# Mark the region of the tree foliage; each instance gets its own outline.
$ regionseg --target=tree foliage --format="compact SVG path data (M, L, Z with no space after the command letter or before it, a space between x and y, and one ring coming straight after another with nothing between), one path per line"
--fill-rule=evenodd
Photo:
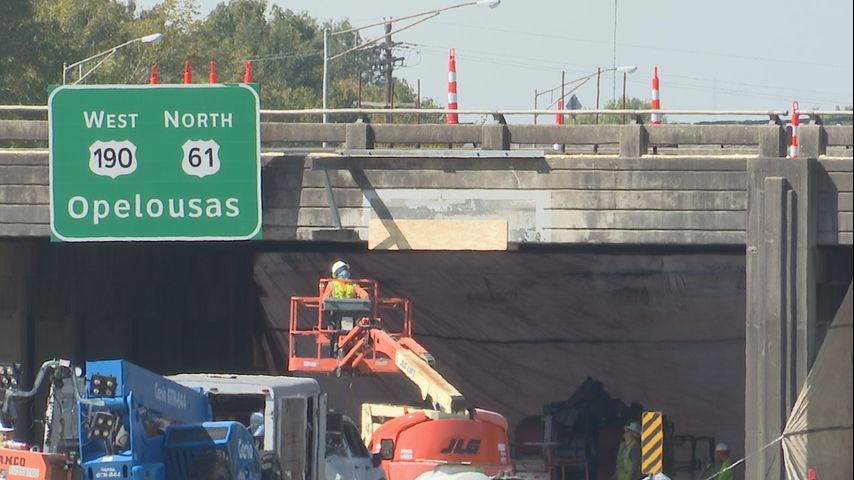
M324 29L334 33L328 37L330 57L365 42L358 33L333 34L350 28L348 21L320 24L306 14L268 5L267 0L230 0L219 4L206 18L201 18L196 0L165 0L151 9L136 9L133 3L113 0L0 0L0 92L0 104L46 104L48 85L62 83L63 63L71 63L111 49L117 45L156 32L164 34L160 42L145 45L137 41L110 55L84 82L92 84L147 84L151 65L156 63L160 83L179 83L183 81L184 62L189 59L195 83L207 82L210 61L215 61L218 82L241 82L246 61L252 60L253 80L261 85L261 99L263 107L274 109L319 108L322 104L323 50ZM376 102L383 99L382 55L379 48L369 46L329 62L329 107L353 107L359 100ZM414 102L415 94L407 83L395 78L395 104ZM68 81L73 82L98 62L93 60L82 68L69 70Z
M624 124L631 123L634 119L626 115L614 114L606 114L597 116L589 115L579 115L572 119L571 117L569 123L583 124L587 125L592 124ZM625 106L622 98L614 100L608 101L604 107L604 110L647 110L651 108L648 100L633 97L625 99ZM650 120L650 115L645 114L640 116L643 124L648 124ZM662 123L667 121L662 115Z

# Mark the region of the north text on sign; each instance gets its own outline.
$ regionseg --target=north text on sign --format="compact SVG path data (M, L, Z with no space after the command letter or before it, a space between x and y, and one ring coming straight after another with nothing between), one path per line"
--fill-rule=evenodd
M189 113L176 111L164 111L164 128L232 128L232 112L213 112L209 113L201 112Z

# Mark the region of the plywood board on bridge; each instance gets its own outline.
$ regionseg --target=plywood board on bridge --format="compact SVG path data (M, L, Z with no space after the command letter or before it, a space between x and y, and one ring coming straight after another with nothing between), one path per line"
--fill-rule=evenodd
M447 219L413 219L395 220L374 218L370 220L368 231L368 248L372 250L433 250L502 251L507 249L508 226L506 220Z

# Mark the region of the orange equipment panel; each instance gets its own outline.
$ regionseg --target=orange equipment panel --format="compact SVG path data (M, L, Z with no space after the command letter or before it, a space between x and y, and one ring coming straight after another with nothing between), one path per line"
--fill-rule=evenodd
M70 472L66 465L66 456L59 454L51 454L6 448L0 448L0 479L7 480L66 480L70 479Z
M450 465L469 466L489 476L509 473L513 470L509 460L509 446L507 436L507 421L502 415L487 410L473 409L472 416L458 416L436 413L434 418L422 411L411 413L387 422L374 432L369 447L373 453L379 453L382 440L389 439L394 442L394 457L381 463L389 479L414 478L437 467Z

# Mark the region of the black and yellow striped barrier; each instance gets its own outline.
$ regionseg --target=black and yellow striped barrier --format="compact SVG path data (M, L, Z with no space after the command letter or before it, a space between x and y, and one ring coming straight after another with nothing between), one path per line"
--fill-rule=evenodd
M664 461L664 440L663 415L659 412L645 411L642 415L640 444L641 444L641 474L652 475L658 473L662 473Z

